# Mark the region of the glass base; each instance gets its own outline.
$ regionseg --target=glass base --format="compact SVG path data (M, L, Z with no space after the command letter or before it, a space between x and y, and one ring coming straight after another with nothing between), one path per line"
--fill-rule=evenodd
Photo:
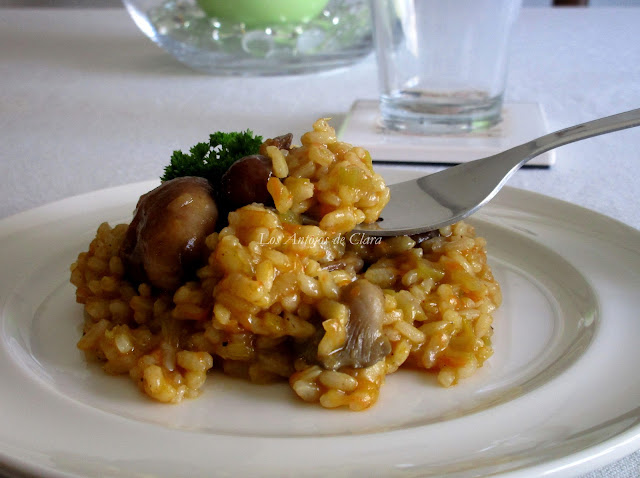
M477 92L460 93L453 97L435 94L408 92L403 91L391 96L382 96L380 102L381 123L384 128L394 131L407 132L421 134L441 134L460 133L488 129L501 122L502 106L502 96L493 97Z

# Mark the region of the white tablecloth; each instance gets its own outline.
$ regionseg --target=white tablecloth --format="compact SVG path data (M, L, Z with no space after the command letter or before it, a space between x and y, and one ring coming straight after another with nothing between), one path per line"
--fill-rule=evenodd
M138 31L123 9L40 9L0 9L0 219L45 203L92 190L160 176L173 149L184 149L207 138L211 131L249 128L267 137L291 131L298 138L317 117L331 117L338 127L355 99L377 97L375 63L372 57L348 69L295 77L255 78L228 78L207 76L190 70L152 44ZM541 103L547 117L550 131L606 115L640 107L640 8L542 9L524 9L514 33L507 101ZM588 140L558 149L556 165L550 169L529 169L518 172L508 184L573 202L640 228L640 201L638 197L640 127ZM586 476L590 478L640 476L640 452ZM424 166L426 172L436 167Z

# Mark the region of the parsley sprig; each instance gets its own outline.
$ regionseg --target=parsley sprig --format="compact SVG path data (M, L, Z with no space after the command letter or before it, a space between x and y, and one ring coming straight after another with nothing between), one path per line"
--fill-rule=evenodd
M236 161L245 156L258 153L263 140L261 136L256 136L250 129L243 132L217 132L210 135L209 142L202 142L191 147L188 154L181 151L174 151L171 157L170 163L165 169L161 180L165 181L184 176L198 176L206 178L214 185L218 184L225 171Z

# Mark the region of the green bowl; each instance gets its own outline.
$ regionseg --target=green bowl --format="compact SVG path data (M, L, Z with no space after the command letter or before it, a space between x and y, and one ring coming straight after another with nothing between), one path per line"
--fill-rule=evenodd
M198 4L208 16L217 18L222 21L228 21L234 23L244 23L248 28L263 27L271 25L286 23L305 23L319 15L327 4L329 0L197 0Z

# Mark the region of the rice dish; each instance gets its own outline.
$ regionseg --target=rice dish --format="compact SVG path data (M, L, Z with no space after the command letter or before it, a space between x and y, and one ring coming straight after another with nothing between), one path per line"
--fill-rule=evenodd
M107 374L128 374L144 393L158 402L173 403L200 395L205 381L220 372L259 384L286 380L297 398L329 408L367 409L377 401L386 376L402 368L425 370L425 381L449 387L472 375L492 354L493 313L501 301L500 289L487 263L486 242L464 221L421 236L384 238L350 233L358 223L376 222L389 199L389 191L365 150L339 141L327 120L319 119L297 147L267 140L259 152L270 160L271 170L266 185L272 204L253 202L228 211L220 208L225 226L203 235L189 266L194 271L186 275L161 267L153 283L150 265L145 264L146 275L134 272L126 251L133 225L102 223L89 247L71 267L71 281L76 288L76 299L84 308L83 334L77 345L90 361L99 361ZM186 209L190 193L181 193L171 203ZM302 214L315 218L316 224L305 223Z

